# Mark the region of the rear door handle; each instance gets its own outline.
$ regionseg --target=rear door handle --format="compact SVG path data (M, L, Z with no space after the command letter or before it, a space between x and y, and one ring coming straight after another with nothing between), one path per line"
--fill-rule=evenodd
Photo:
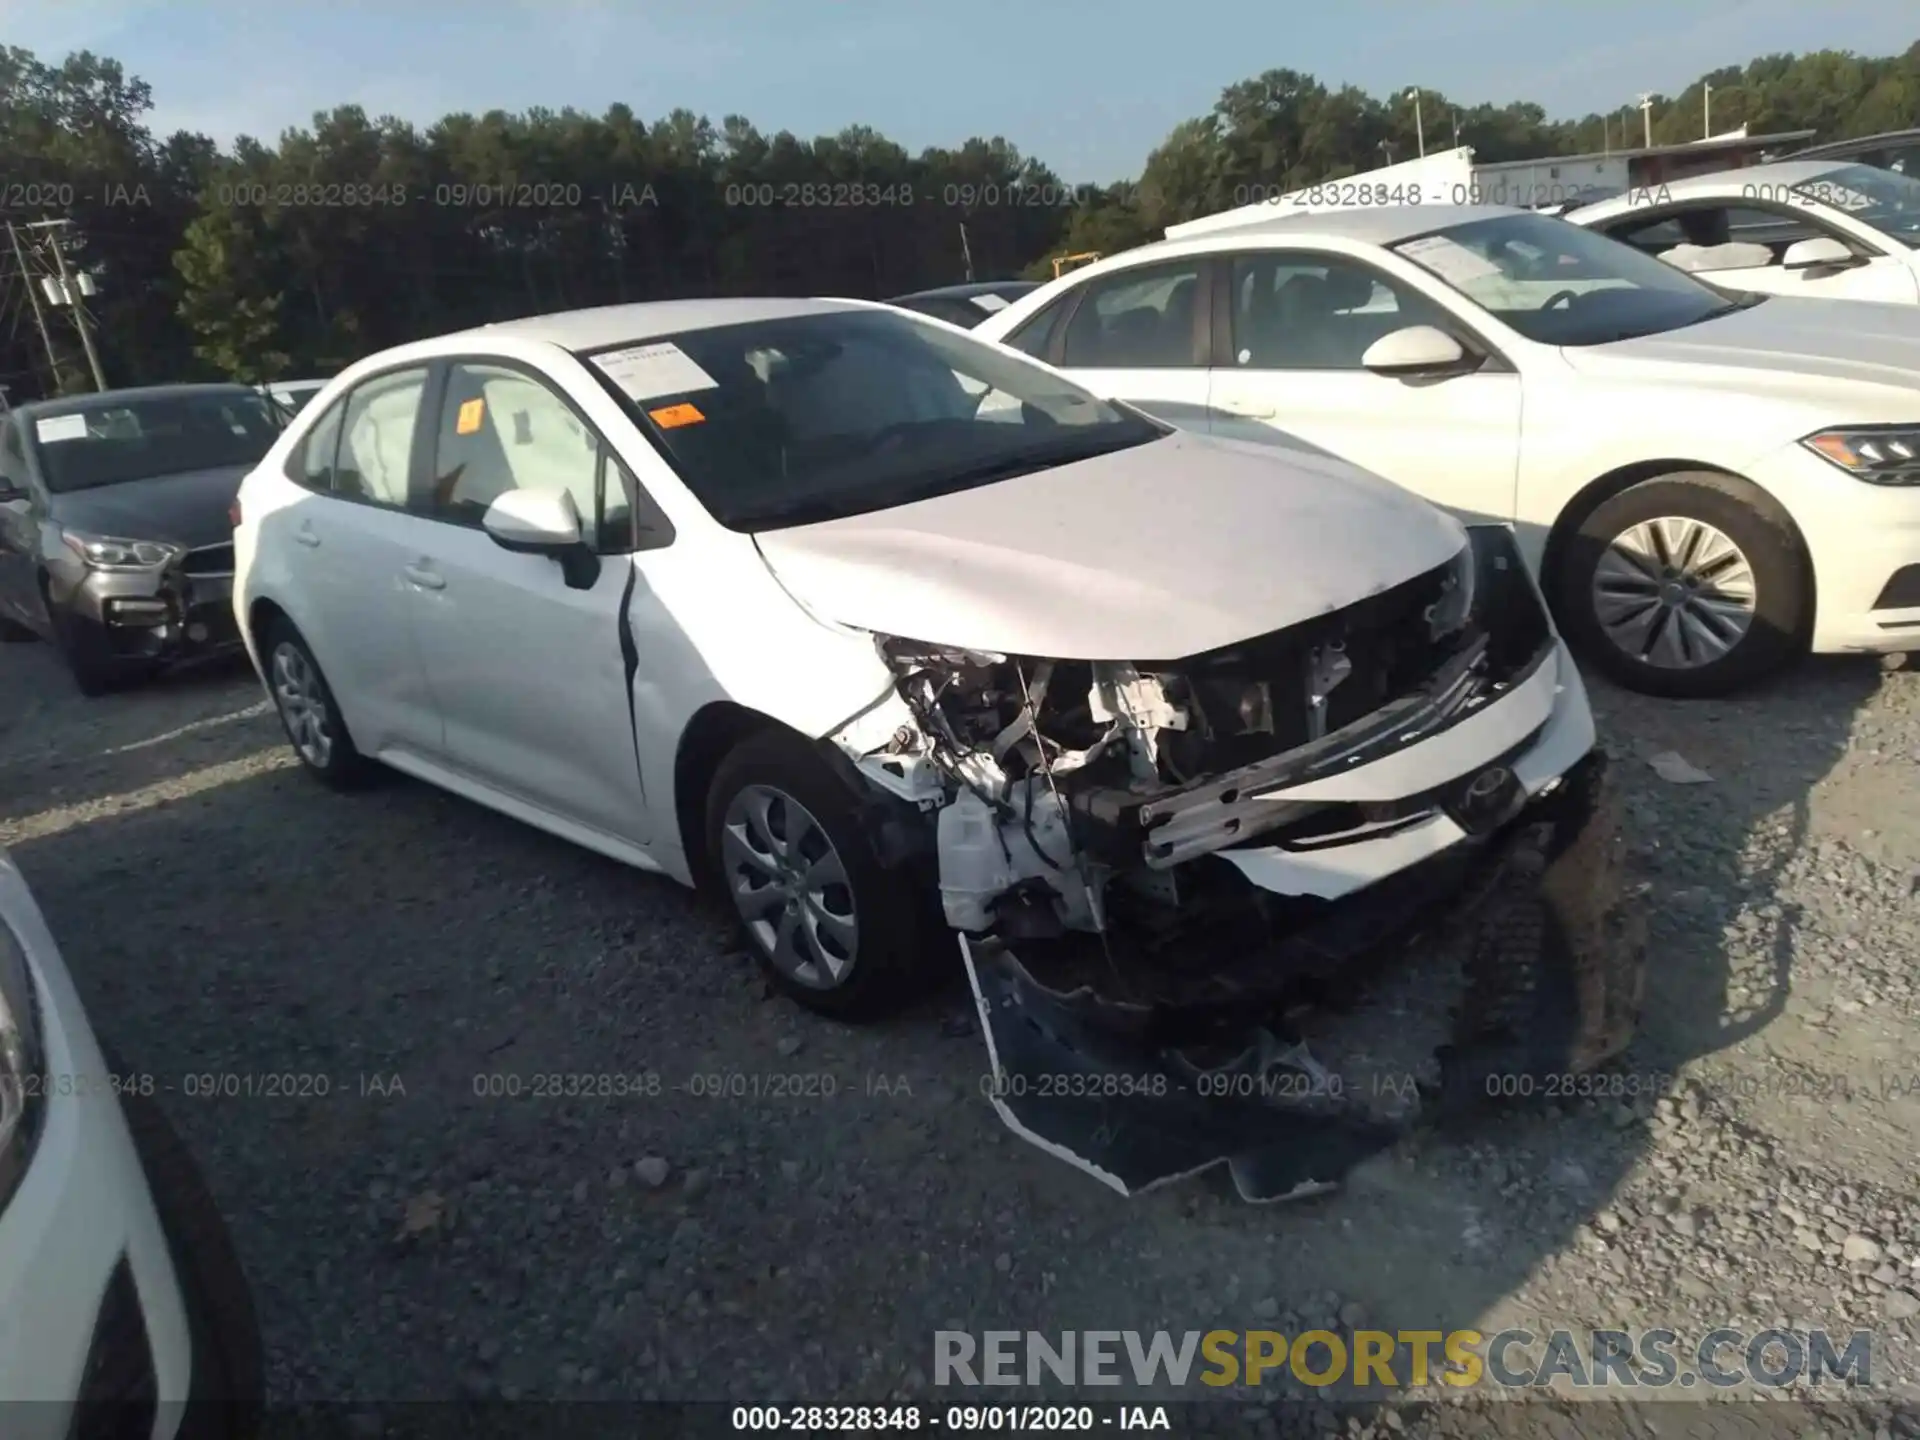
M1239 417L1254 419L1266 419L1274 417L1276 413L1275 407L1254 402L1226 401L1221 404L1220 408L1227 413Z
M294 537L296 542L308 548L318 548L321 543L320 537L310 528L304 527L296 530Z
M443 577L429 567L422 564L416 564L405 567L403 573L408 581L419 588L429 590L444 590L446 582Z

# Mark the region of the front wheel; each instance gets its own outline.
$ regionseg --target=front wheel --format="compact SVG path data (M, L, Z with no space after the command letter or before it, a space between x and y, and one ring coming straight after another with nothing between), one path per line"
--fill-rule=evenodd
M1563 629L1583 656L1625 689L1671 698L1709 698L1728 694L1785 666L1804 644L1813 602L1810 568L1792 523L1764 493L1741 479L1713 472L1685 472L1643 481L1611 497L1583 518L1551 580Z
M158 667L151 663L118 658L112 655L103 636L89 623L49 605L48 610L56 648L83 698L98 698L152 677Z
M842 1019L874 1019L906 1001L930 969L920 956L921 925L918 888L906 877L883 868L859 815L858 797L803 738L773 729L749 737L720 763L708 794L705 836L711 864L754 957L775 988L818 1013Z

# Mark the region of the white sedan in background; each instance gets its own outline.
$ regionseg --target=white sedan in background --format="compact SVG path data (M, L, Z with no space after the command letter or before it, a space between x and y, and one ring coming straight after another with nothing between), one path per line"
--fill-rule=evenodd
M1920 179L1848 160L1787 161L1689 178L1631 192L1566 212L1568 222L1592 229L1729 288L1799 297L1920 304Z
M237 1440L257 1430L263 1370L254 1309L227 1232L191 1159L159 1110L156 1080L116 1071L102 1055L61 957L20 872L0 848L0 1411L7 1440L59 1440L96 1435L161 1440Z
M1196 431L1330 451L1468 517L1513 522L1571 641L1621 684L1678 698L1720 695L1781 666L1798 652L1902 652L1920 648L1920 324L1897 306L1765 297L1722 290L1587 228L1506 207L1402 207L1288 215L1126 252L1066 276L993 316L974 332L1054 364L1086 386Z

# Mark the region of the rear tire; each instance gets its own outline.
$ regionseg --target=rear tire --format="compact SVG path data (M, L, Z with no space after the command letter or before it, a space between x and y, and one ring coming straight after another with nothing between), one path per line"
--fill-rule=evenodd
M1549 580L1562 630L1581 656L1625 689L1668 698L1692 699L1724 696L1784 667L1804 650L1814 605L1811 571L1801 540L1785 513L1764 492L1735 476L1702 471L1679 472L1640 482L1602 502L1579 522Z
M861 815L858 793L799 735L771 728L748 737L720 762L708 792L705 836L712 877L741 931L744 943L774 988L816 1013L842 1020L874 1020L900 1008L930 980L933 970L921 953L926 931L917 878L883 866Z
M266 628L260 640L267 687L289 741L307 773L332 789L347 790L363 787L378 773L375 765L358 752L334 696L309 646L291 623L279 619Z

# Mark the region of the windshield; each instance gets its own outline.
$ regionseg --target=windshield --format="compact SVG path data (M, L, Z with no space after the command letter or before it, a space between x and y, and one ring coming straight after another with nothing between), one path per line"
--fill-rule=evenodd
M1527 339L1556 346L1587 346L1668 331L1727 313L1744 303L1633 247L1560 219L1533 214L1511 214L1470 222L1393 245L1394 252L1417 264Z
M896 311L848 310L700 330L584 355L634 406L689 488L722 525L748 532L866 513L1138 445L1168 432L1156 422L1103 401L1056 373L991 346Z
M1827 171L1793 188L1797 194L1839 210L1883 232L1911 248L1920 248L1920 179L1868 165L1849 164Z
M260 460L278 437L281 426L264 397L239 391L102 401L100 405L35 418L31 429L41 472L49 490L57 494L218 467L252 465Z

